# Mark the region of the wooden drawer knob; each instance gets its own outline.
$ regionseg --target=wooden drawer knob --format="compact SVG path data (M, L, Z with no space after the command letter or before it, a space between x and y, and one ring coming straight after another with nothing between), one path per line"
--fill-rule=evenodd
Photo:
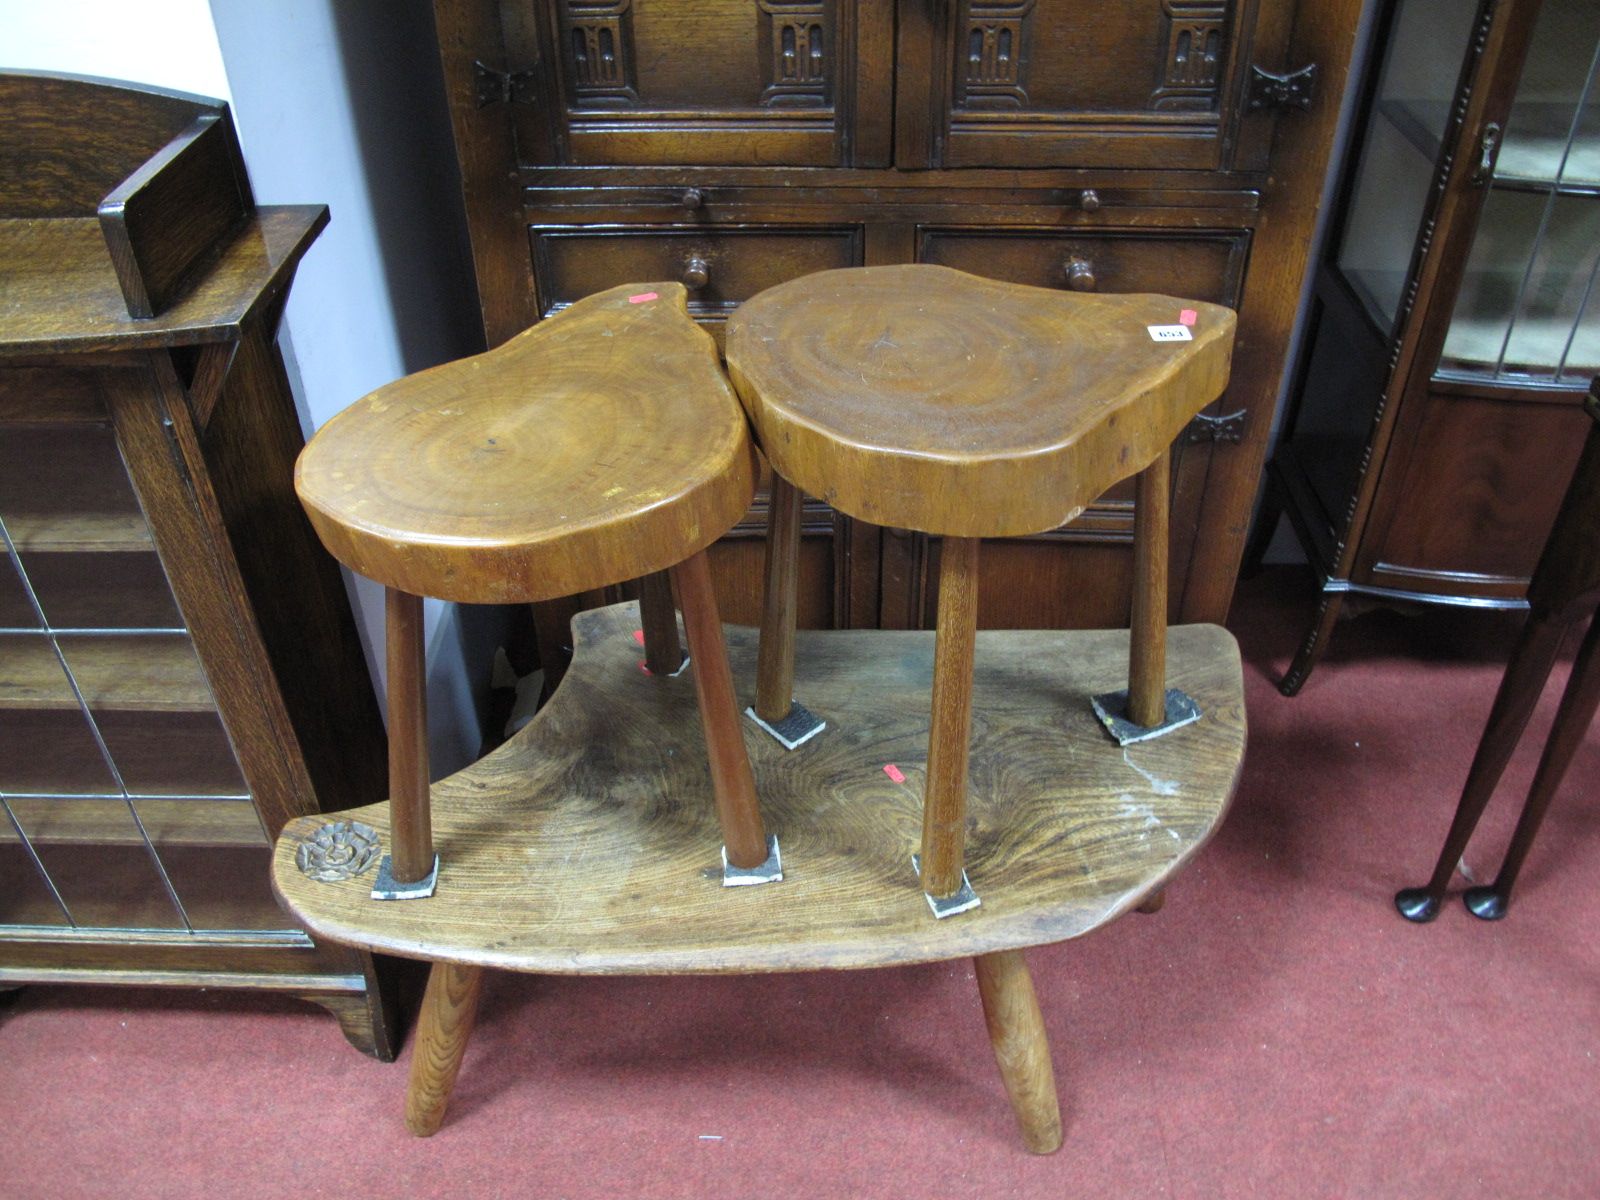
M1101 206L1101 200L1095 188L1083 189L1080 198L1080 206L1083 211L1090 212L1097 211Z
M702 189L692 187L684 190L681 195L680 202L685 209L694 210L703 207L705 200L705 195Z
M1096 279L1092 262L1079 256L1071 256L1066 265L1067 286L1072 290L1082 292L1094 291L1096 287Z
M705 287L709 280L709 265L703 257L693 256L686 261L680 276L681 282L691 290L698 290Z

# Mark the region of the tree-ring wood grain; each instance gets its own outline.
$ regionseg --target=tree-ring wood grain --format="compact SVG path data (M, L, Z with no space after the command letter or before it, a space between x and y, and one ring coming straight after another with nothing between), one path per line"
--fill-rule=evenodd
M628 285L593 295L487 353L421 372L380 388L334 417L311 440L297 463L296 489L327 549L354 571L399 590L451 600L506 603L548 599L670 568L712 542L744 515L755 490L755 455L740 408L719 365L713 341L687 315L686 289L674 282Z
M944 267L922 264L834 270L811 274L767 290L743 305L728 322L727 366L772 466L799 487L858 519L937 534L974 537L1033 534L1062 525L1117 481L1144 469L1227 384L1235 323L1234 312L1217 305L1153 295L1087 295L992 281ZM1147 326L1177 324L1185 307L1197 313L1190 342L1155 342Z
M982 631L977 636L966 864L983 907L944 921L933 920L910 861L921 829L934 635L930 632L803 631L797 636L803 688L821 712L851 714L839 727L791 752L743 722L767 827L782 842L784 881L736 890L722 887L721 844L691 678L655 678L638 670L637 609L632 603L581 613L574 623L576 656L558 693L532 723L493 754L433 786L435 842L444 863L434 897L404 905L372 901L361 881L313 884L294 865L298 843L316 832L319 818L290 823L274 851L274 889L291 914L319 937L412 957L566 974L719 973L869 966L947 959L1058 941L1084 934L1129 909L1167 881L1212 834L1231 796L1246 743L1241 671L1233 638L1217 626L1177 626L1169 632L1169 679L1198 700L1205 717L1156 741L1122 749L1102 733L1088 696L1123 685L1129 641L1124 631ZM751 699L756 651L754 630L728 627L728 650L742 705ZM385 802L341 814L387 831ZM882 768L896 763L906 780L896 784Z

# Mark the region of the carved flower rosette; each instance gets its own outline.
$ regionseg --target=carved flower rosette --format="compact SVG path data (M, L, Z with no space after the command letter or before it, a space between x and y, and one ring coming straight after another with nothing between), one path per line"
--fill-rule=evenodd
M366 824L352 821L339 821L326 824L319 828L311 838L300 845L296 857L298 867L307 877L320 882L337 882L361 875L375 864L380 856L381 845L377 831Z

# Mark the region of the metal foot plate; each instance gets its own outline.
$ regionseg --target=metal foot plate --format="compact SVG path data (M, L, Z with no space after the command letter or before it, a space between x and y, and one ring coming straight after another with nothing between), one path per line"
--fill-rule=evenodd
M1165 696L1166 706L1164 720L1156 726L1148 727L1135 724L1128 719L1128 690L1092 695L1091 703L1100 722L1114 740L1124 746L1157 738L1183 726L1200 720L1202 713L1195 701L1180 689L1168 689Z
M427 898L435 893L439 868L439 856L435 854L432 867L428 875L417 881L402 883L393 878L391 856L386 854L382 858L370 897L376 900L402 900Z
M781 881L783 877L780 849L776 835L768 835L768 856L764 862L754 868L742 868L730 865L728 861L726 847L722 849L723 887L749 886Z
M924 891L924 895L935 918L943 919L981 906L981 900L972 888L965 869L963 869L960 887L951 895L944 897L936 897ZM911 857L914 869L920 880L920 854L914 852Z
M757 715L753 707L747 707L744 714L787 749L793 750L826 729L826 722L797 702L792 702L787 715L777 723L769 723Z

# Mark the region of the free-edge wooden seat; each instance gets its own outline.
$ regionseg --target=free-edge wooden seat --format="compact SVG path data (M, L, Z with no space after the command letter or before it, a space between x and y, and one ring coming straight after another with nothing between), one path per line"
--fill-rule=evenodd
M978 634L972 773L984 783L973 800L969 865L985 903L956 921L932 922L908 857L919 837L934 635L926 632L836 631L799 633L809 687L820 703L855 714L850 736L816 740L789 754L752 730L749 741L766 819L785 847L786 879L779 887L722 889L705 761L698 751L694 691L686 679L653 679L637 670L637 609L631 604L583 613L575 620L575 661L555 697L525 730L487 758L434 786L437 842L453 867L425 906L371 901L365 880L314 883L296 867L296 850L321 822L293 822L275 848L274 886L284 906L311 931L337 941L430 960L558 974L724 973L874 966L978 955L981 988L998 1056L1031 1149L1052 1150L1061 1138L1047 1047L1018 949L1080 936L1111 920L1160 887L1211 836L1233 791L1246 740L1240 666L1232 636L1211 625L1171 630L1172 679L1203 704L1204 719L1156 742L1121 749L1099 731L1086 701L1127 671L1127 638L1122 632L986 632ZM754 631L730 627L726 635L735 678L751 681L757 652ZM388 830L388 803L340 814ZM906 782L894 783L884 765L897 765Z

